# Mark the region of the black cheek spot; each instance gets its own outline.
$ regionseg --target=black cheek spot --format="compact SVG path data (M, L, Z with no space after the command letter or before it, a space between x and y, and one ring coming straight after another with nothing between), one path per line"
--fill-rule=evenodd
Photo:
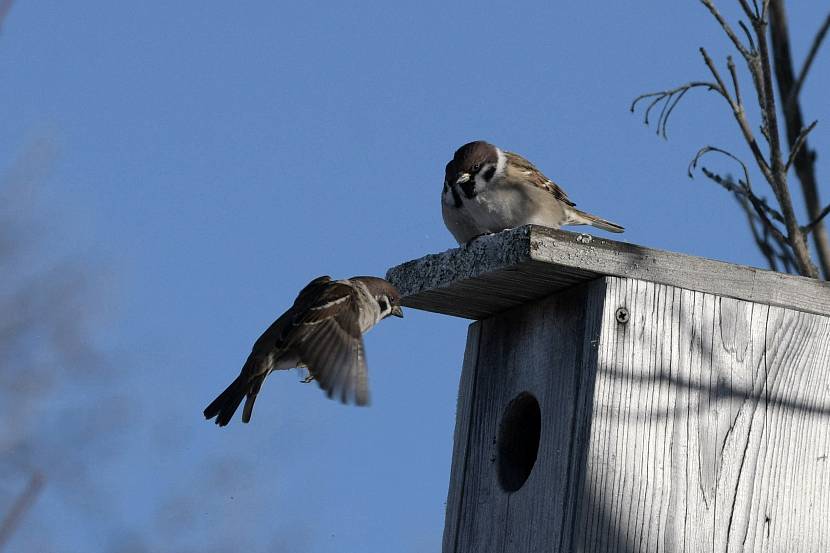
M489 168L485 170L482 176L485 181L490 181L493 177L496 171L496 169L494 166L490 166Z

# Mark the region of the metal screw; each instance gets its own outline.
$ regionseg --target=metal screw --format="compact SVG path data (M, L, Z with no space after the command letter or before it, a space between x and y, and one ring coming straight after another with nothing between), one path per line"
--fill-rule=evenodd
M624 307L618 307L615 313L615 317L618 323L625 324L629 322L630 318L629 311Z

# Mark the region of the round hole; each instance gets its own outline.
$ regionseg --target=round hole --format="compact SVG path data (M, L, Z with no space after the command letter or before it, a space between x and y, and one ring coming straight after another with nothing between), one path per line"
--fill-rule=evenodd
M534 396L527 392L522 392L509 403L504 412L500 424L497 441L497 468L499 483L506 492L514 492L521 488L531 473L537 457L541 428L541 412L538 402Z

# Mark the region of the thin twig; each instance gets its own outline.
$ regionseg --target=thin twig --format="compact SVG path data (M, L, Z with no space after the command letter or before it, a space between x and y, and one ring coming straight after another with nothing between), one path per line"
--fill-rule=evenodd
M761 220L777 240L788 242L787 238L784 235L774 224L771 219L784 223L786 222L782 214L773 208L763 199L756 196L751 188L751 183L747 167L745 163L733 154L723 149L711 146L702 147L689 164L688 175L693 179L693 171L702 157L711 152L719 153L728 157L736 161L741 167L744 174L744 179L737 182L742 186L735 188L727 187L724 182L719 182L711 176L715 174L707 170L703 172L706 176L725 187L730 192L743 195L751 202Z
M802 232L803 231L805 235L813 231L828 214L830 214L830 203L824 207L816 218L808 224L802 227Z
M786 100L785 105L788 106L798 98L801 89L822 42L830 28L830 14L829 12L815 37L803 65L793 86Z
M643 119L645 126L650 124L649 118L652 109L662 101L666 101L660 112L657 123L657 134L662 136L667 139L667 123L670 115L682 97L690 90L694 88L705 88L708 90L714 90L723 96L723 93L716 83L701 81L693 81L669 90L648 93L637 96L632 102L630 110L633 114L638 103L642 100L650 98L652 99L645 110Z
M758 6L757 5L756 0L753 0L753 4L755 8L755 13L751 8L746 0L739 0L739 3L744 11L747 17L751 19L757 17Z
M727 66L730 73L733 84L735 95L736 102L738 106L742 108L743 104L740 92L739 83L736 73L736 68L732 56L727 56Z
M751 150L756 161L765 177L769 181L772 177L770 168L751 130L742 105L732 99L726 90L724 83L714 63L705 48L700 47L700 51L705 63L716 80L718 86L718 90L727 101L740 128Z
M816 126L819 121L815 120L811 124L800 131L791 149L785 168L788 171L791 167L804 143L805 143L807 136Z
M778 264L779 260L784 266L784 270L790 272L793 265L790 250L783 235L779 233L776 238L765 223L758 215L752 202L749 198L743 185L735 183L731 176L723 177L705 167L700 168L705 176L731 193L746 216L753 238L771 270L778 271ZM773 244L778 246L777 251Z
M750 46L750 52L754 55L756 52L756 48L754 40L750 31L743 21L739 21L739 25L744 32L746 36Z
M5 546L22 520L27 511L30 509L41 490L44 483L44 478L42 474L36 471L32 475L26 487L18 497L0 524L0 551Z
M748 59L753 55L741 42L727 22L723 18L711 0L700 0L702 4L706 7L719 23L735 46L745 59Z
M734 110L736 106L735 106L719 73L713 62L706 51L702 46L699 50L704 59L705 62L716 81L719 86L719 91L729 103Z

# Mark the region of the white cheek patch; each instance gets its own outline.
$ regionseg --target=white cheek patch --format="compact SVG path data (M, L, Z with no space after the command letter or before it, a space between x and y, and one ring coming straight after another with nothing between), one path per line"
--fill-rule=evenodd
M498 148L496 148L498 159L497 158L496 170L494 178L500 178L504 176L507 161L506 156L502 150Z

